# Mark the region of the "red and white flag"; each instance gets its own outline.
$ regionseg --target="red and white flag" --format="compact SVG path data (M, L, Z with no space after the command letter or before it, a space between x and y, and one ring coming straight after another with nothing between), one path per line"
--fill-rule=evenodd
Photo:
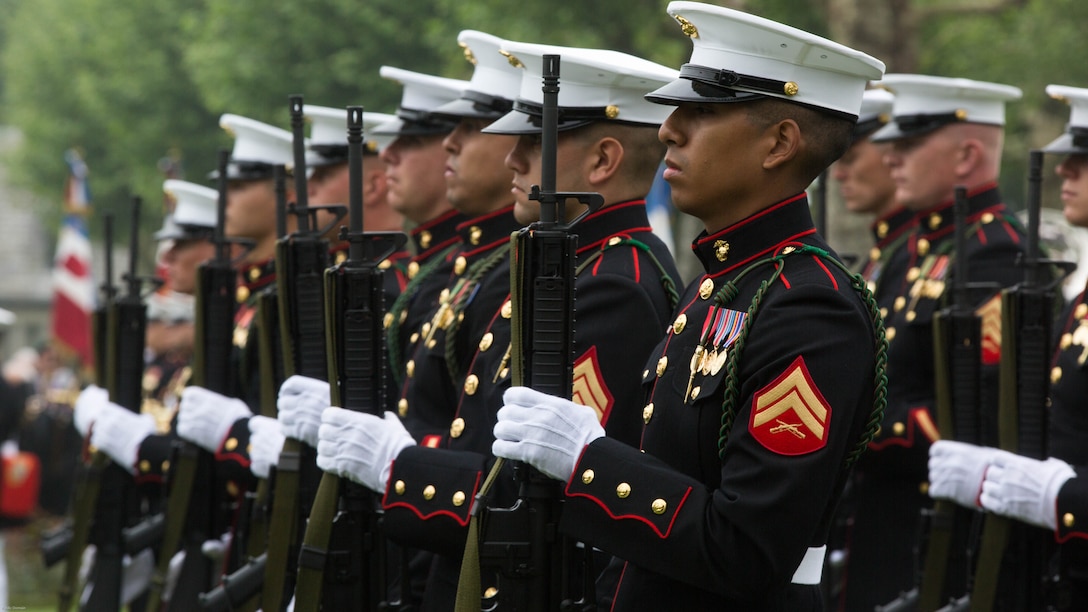
M86 368L93 367L93 352L91 342L91 316L95 306L96 293L92 272L92 252L85 216L89 212L90 194L87 184L87 168L77 151L69 150L64 154L69 170L64 203L65 215L59 233L52 277L53 291L52 334L55 341L61 346L79 357L81 364Z

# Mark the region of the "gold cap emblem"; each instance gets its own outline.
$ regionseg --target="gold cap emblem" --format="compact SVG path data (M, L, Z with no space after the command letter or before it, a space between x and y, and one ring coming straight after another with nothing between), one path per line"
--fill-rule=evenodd
M698 30L693 24L681 16L676 14L674 17L680 25L683 34L691 38L698 38Z
M501 50L498 52L505 57L506 57L510 65L516 68L525 68L524 64L515 56L507 51Z
M458 43L461 48L463 52L464 57L470 64L476 65L477 61L473 53L470 48L467 44L463 42Z

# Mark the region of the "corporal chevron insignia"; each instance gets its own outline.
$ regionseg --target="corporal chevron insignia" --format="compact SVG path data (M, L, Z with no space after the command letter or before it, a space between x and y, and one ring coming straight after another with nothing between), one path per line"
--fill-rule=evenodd
M607 387L599 365L596 347L592 347L575 362L573 370L572 401L593 408L597 413L598 418L602 425L606 424L614 402L614 396Z
M986 365L995 365L999 363L1001 350L1001 295L1000 292L977 309L976 314L981 320L981 341L982 363Z
M750 433L767 449L782 455L799 455L813 452L825 446L831 415L831 408L816 387L802 357L798 357L782 374L755 395L749 426Z

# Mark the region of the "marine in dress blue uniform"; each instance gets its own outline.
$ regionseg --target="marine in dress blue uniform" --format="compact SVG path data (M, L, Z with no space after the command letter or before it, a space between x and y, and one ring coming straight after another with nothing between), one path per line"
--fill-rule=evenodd
M890 74L880 82L894 93L893 121L872 136L872 141L889 143L885 161L900 180L897 196L915 215L914 227L905 238L906 266L901 277L884 279L900 288L885 319L888 342L888 405L881 429L857 467L853 484L854 514L846 573L846 608L863 610L890 602L915 584L922 510L932 505L927 493L927 462L929 445L940 437L935 422L933 315L949 302L953 264L957 257L966 257L971 301L982 321L982 378L980 385L984 437L996 441L997 367L1000 356L1000 289L1018 283L1024 276L1016 261L1024 254L1024 230L1004 203L996 182L1006 102L1020 98L1020 89L1005 85L954 78ZM982 129L993 139L985 149L986 161L975 162L963 177L922 177L916 168L941 154L925 147L936 139L980 142L975 136ZM966 227L956 228L953 222L953 190L959 183L968 188ZM966 251L960 254L954 251L956 232L966 237Z
M816 233L803 190L847 147L867 80L880 77L884 64L869 56L799 30L733 10L690 2L672 2L667 9L695 45L690 62L681 67L680 78L647 96L651 101L678 106L659 131L668 148L665 173L678 209L700 217L707 229L692 244L705 270L682 295L664 335L643 366L642 431L639 445L625 444L604 432L569 429L553 416L578 408L559 399L511 388L495 428L497 455L523 461L566 481L561 531L613 554L622 570L611 610L818 610L821 606L818 582L831 519L852 463L874 431L879 413L879 315L861 280L848 272ZM775 156L809 138L822 157ZM534 448L547 446L549 438L564 449L563 460L535 457ZM804 126L825 127L836 136L822 142ZM717 155L738 162L736 167L706 159ZM560 438L590 441L566 447Z

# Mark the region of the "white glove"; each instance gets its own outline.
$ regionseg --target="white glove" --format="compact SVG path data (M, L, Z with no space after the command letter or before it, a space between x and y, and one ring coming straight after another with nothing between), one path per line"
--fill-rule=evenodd
M492 449L495 456L525 462L551 477L563 481L568 479L585 446L606 434L593 409L561 398L541 393L525 387L512 387L503 394L504 405L497 414L498 419L494 429L495 440Z
M122 603L127 605L148 588L154 568L154 558L151 549L146 549L133 557L127 554L122 557L122 591L121 595ZM95 546L91 544L84 549L79 575L79 581L86 584L86 589L93 589L93 583L88 581L89 577L93 576L93 570L97 559Z
M96 418L91 437L91 443L121 466L135 474L140 444L156 430L155 420L151 415L134 413L112 402L108 402L100 408Z
M312 447L317 447L319 429L322 421L322 412L331 405L329 386L328 382L297 375L288 378L280 387L277 403L277 418L282 424L285 435L304 442Z
M285 437L282 431L280 422L276 419L257 415L249 419L251 472L259 478L268 478L271 467L277 464L283 447Z
M947 499L965 507L974 509L980 507L978 500L984 475L994 457L1003 452L997 449L948 440L938 440L930 446L928 464L929 496L935 499Z
M1066 462L1053 458L1041 461L1016 455L1008 454L997 459L987 472L982 486L981 503L986 510L1051 530L1057 530L1056 498L1063 485L1077 474Z
M317 448L317 464L324 471L347 478L379 493L384 492L390 475L392 462L404 448L415 445L415 441L404 427L399 418L391 412L385 412L384 418L334 407L327 407L323 412Z
M227 397L197 386L190 386L183 390L177 416L177 430L180 437L195 444L212 453L216 452L234 423L239 419L252 416L248 406L239 399Z
M214 563L220 562L224 556L228 547L230 546L232 535L230 531L222 533L219 538L206 540L201 544L201 553Z
M163 601L169 601L176 587L185 559L185 550L180 550L171 557L168 568L167 576L161 595Z
M75 403L73 415L73 424L82 437L86 437L94 421L104 405L109 403L108 390L94 385L90 385L81 391Z

